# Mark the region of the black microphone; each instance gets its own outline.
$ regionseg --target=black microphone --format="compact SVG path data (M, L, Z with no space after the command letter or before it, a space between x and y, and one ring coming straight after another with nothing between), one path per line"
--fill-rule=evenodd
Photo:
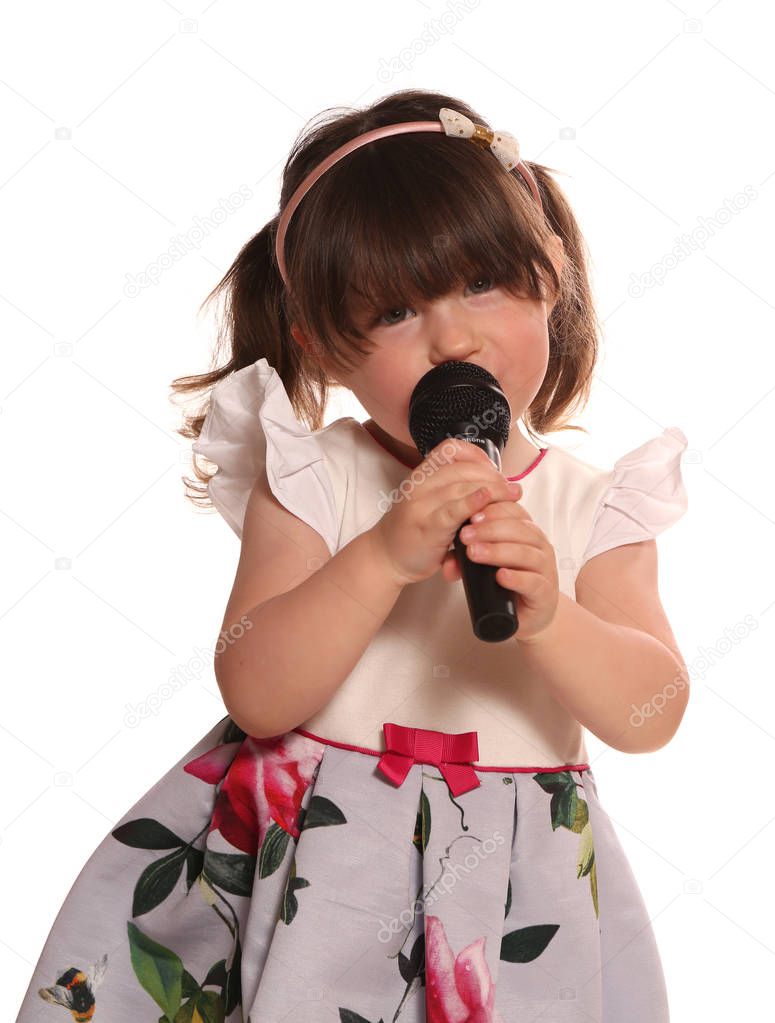
M456 437L480 446L500 471L502 449L508 441L511 418L509 403L496 378L481 366L462 361L450 361L433 368L422 377L414 388L409 404L409 432L423 458L446 437ZM497 566L470 561L459 533L467 523L462 523L454 538L455 551L468 603L474 634L483 641L496 642L508 639L517 631L518 624L515 605L516 595L499 584L496 578Z

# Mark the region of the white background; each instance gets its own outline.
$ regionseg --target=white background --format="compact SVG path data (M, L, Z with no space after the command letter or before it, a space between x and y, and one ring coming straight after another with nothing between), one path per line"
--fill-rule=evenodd
M88 855L132 804L225 713L212 670L212 651L238 559L239 542L216 512L197 513L182 495L191 446L174 432L182 417L169 398L171 379L208 369L214 329L197 309L243 245L277 210L281 163L306 122L328 106L362 106L394 90L420 86L457 95L520 140L523 156L556 167L593 252L592 275L605 335L590 405L577 420L590 434L552 434L547 439L602 467L676 424L690 440L683 464L690 511L658 539L662 600L691 673L691 701L676 737L657 753L628 756L587 737L601 796L631 862L654 923L675 1022L752 1017L770 1002L775 936L771 879L775 848L773 793L772 550L775 513L769 431L774 412L771 230L775 195L773 15L767 6L723 0L711 4L441 3L255 5L228 0L183 6L155 1L130 5L29 3L6 8L2 51L0 205L3 228L0 525L0 633L3 668L0 958L4 1003L15 1012L57 911ZM185 681L135 728L127 725L127 709L151 699L172 676ZM338 398L326 421L364 410ZM251 198L228 213L229 197L247 188ZM128 287L143 272L159 274L152 286Z

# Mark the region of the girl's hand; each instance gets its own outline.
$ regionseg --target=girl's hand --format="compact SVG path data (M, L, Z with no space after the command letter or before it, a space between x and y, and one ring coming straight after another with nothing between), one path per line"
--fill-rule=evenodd
M433 449L394 493L390 507L372 529L373 536L384 555L388 569L400 585L421 581L433 575L441 566L458 529L472 515L494 499L504 502L521 497L522 488L518 483L510 484L482 449L470 442L456 438L446 438ZM487 493L477 493L483 487L487 488Z
M496 582L519 595L517 609L518 628L514 637L517 641L530 639L549 625L554 617L559 599L559 585L555 551L552 544L519 502L498 500L488 504L480 510L484 517L482 521L468 524L461 533L469 558L479 563L497 565ZM443 577L450 582L462 579L454 549L446 555L442 567ZM475 553L470 547L475 543L482 546L481 552Z

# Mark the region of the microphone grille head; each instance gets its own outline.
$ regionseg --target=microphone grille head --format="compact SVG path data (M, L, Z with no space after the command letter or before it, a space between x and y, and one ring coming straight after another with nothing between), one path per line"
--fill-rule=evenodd
M455 435L462 430L464 439L489 438L501 449L506 445L510 433L511 413L509 403L496 378L487 370L475 364L462 361L449 361L431 369L417 383L410 399L409 414L409 431L417 448L424 457L449 434Z

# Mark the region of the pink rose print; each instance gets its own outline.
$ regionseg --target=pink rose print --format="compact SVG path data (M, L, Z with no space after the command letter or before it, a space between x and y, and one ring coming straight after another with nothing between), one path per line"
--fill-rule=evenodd
M208 832L217 829L230 844L247 854L256 856L272 820L296 840L300 836L297 822L304 794L312 780L316 766L322 758L323 748L321 744L291 731L281 736L263 739L247 736L240 744L236 757L233 751L234 743L222 744L185 765L183 770L210 784L223 783L216 801Z
M481 937L467 946L455 957L447 939L443 924L437 916L427 916L425 923L425 969L427 992L428 1023L504 1023L502 1016L494 1007L495 990L484 954L485 937Z

